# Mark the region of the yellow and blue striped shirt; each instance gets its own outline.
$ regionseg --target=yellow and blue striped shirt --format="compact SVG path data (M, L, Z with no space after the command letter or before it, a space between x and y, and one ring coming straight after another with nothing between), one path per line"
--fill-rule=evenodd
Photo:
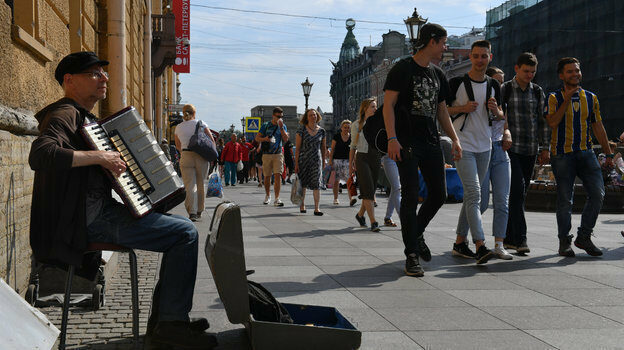
M553 155L568 153L575 151L592 149L592 140L589 132L591 124L602 120L601 119L599 104L597 96L589 91L582 89L572 96L571 101L562 120L556 128L552 129L551 144L550 150ZM563 89L549 94L547 111L548 115L553 115L564 102Z

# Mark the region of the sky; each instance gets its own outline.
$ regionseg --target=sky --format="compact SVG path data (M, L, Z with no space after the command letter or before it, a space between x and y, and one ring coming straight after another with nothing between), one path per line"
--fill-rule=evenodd
M346 34L345 20L352 17L356 22L354 33L360 47L379 44L384 33L393 30L408 35L403 20L411 16L415 6L421 16L444 26L450 35L460 35L467 32L473 27L484 27L486 11L501 4L504 0L322 0L291 1L277 0L219 0L209 1L191 0L190 16L190 74L180 74L181 104L190 103L196 105L198 118L204 120L213 130L223 130L234 124L237 130L241 130L241 117L250 116L250 109L257 105L296 105L298 114L303 112L305 104L301 83L308 77L313 84L309 99L309 107L319 107L325 112L332 112L332 100L329 94L332 65L330 61L337 62L343 40ZM308 17L283 16L275 14L295 15ZM370 23L364 21L385 22Z

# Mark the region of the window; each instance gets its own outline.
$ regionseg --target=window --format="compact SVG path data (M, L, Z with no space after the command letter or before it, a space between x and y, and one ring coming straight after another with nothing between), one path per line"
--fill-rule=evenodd
M46 62L52 61L53 55L51 51L46 47L44 42L39 36L39 2L35 0L21 0L16 2L9 0L10 3L5 0L11 7L12 4L13 16L12 35L14 40L33 51L37 56Z

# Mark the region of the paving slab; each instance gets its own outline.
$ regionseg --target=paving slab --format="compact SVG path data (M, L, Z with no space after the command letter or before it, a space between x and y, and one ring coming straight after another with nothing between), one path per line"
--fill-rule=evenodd
M446 331L417 331L407 332L405 333L425 349L435 350L440 349L467 349L471 350L494 349L519 350L534 349L544 350L557 348L546 343L525 332L517 330L484 330Z

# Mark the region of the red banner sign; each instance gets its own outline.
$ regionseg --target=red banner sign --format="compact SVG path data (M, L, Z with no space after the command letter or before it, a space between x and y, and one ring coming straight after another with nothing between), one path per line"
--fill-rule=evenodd
M177 73L190 73L190 0L173 0L172 9L175 16L175 26L176 48L176 57L173 69Z

